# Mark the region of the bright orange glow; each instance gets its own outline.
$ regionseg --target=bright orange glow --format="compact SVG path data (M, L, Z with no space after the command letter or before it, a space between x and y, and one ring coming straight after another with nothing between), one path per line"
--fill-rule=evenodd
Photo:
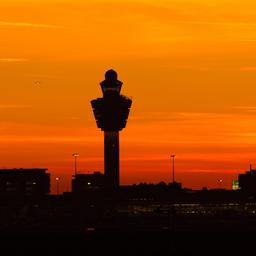
M99 170L103 171L103 134L96 127L89 101L101 95L99 84L106 70L112 68L118 71L120 80L124 82L122 93L133 96L133 104L127 128L121 133L121 184L170 181L172 169L170 155L175 153L176 177L186 187L199 188L203 186L218 187L221 178L223 187L231 188L231 181L237 178L237 173L246 171L251 163L256 165L256 46L256 20L255 16L256 4L254 0L235 1L231 0L122 0L1 0L0 5L0 82L1 86L0 103L0 167L47 167L52 174L52 178L60 177L60 191L70 190L71 176L74 172L74 152L79 152L78 171L85 172Z

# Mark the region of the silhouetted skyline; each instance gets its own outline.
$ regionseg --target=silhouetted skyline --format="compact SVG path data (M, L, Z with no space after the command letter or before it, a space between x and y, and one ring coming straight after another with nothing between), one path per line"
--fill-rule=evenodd
M187 1L167 0L93 0L0 0L1 15L0 22L1 42L0 57L0 222L1 253L9 255L27 255L31 254L56 255L152 255L247 255L255 250L256 214L256 86L256 30L256 2L249 0L240 1L226 0L191 0ZM104 81L101 77L107 69ZM129 127L125 129L129 117ZM101 89L103 96L98 96Z
M0 4L0 8L4 14L0 23L2 43L0 52L1 88L0 102L1 130L0 143L1 167L11 168L16 167L32 168L35 166L46 167L52 172L53 183L56 177L60 177L63 190L68 189L73 165L72 153L79 152L78 171L83 172L104 171L102 143L100 131L96 130L89 101L100 93L97 85L106 69L112 67L117 70L125 85L123 93L134 97L133 107L130 114L129 128L121 134L122 143L121 184L133 184L141 181L157 183L162 180L166 182L170 181L170 154L177 154L176 175L187 187L200 188L204 185L214 188L218 186L218 180L222 179L224 187L228 188L237 174L245 170L250 163L255 164L256 154L255 81L254 16L251 11L256 7L252 1L247 0L240 2L213 0L206 1L196 0L187 1L139 0L135 2L127 1L108 0L105 5L101 1L61 0L56 4L49 0L28 1L24 0L3 0Z

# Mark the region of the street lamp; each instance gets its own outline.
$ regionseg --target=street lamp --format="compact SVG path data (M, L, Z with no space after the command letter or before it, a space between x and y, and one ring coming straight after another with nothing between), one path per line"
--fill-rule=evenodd
M176 155L171 155L172 161L172 165L173 179L173 185L175 181L174 174L174 159Z
M72 155L75 159L75 176L77 173L77 158L79 155L79 153L73 153Z
M59 193L59 182L60 178L58 177L56 177L56 186L57 196Z

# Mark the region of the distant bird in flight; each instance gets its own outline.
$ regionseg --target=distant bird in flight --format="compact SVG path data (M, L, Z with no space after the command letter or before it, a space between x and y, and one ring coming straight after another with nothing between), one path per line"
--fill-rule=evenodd
M38 81L33 82L36 84L34 85L40 86L42 84L40 83L42 82Z

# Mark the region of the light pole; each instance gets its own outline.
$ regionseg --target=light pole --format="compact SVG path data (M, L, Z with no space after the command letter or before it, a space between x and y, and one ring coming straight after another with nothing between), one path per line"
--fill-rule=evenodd
M56 190L57 196L59 193L59 182L60 178L58 177L56 177Z
M174 159L176 155L171 155L172 161L172 165L173 179L173 186L174 184L175 180L174 176L175 178L174 173Z
M77 153L73 153L72 155L75 159L75 176L77 173L77 157L80 155Z

